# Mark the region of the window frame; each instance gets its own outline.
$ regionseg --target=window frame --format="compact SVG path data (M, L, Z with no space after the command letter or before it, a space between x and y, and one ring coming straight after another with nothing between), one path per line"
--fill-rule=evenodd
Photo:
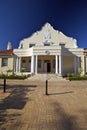
M8 66L8 58L7 57L3 57L2 59L2 63L1 66L4 67Z
M30 42L29 47L30 48L34 46L36 45L32 43L31 43Z

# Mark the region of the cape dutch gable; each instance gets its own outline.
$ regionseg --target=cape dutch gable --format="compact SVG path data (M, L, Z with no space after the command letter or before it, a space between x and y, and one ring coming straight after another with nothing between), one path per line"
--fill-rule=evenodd
M46 23L42 28L41 30L36 32L31 36L29 38L23 39L20 43L19 47L20 49L23 45L24 50L25 49L29 48L29 44L34 44L36 46L44 46L45 41L46 42L50 43L51 46L58 46L61 44L59 43L64 43L66 48L77 48L77 43L76 39L71 38L64 35L63 33L56 30L48 23Z

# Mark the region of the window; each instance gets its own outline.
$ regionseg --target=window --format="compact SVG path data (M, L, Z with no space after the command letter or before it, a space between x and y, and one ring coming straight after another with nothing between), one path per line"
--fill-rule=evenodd
M44 42L44 46L50 46L51 43L47 40Z
M29 48L33 47L34 46L36 45L34 44L29 44Z
M2 58L2 67L7 66L8 66L8 58Z
M44 46L50 46L50 43L44 43Z
M21 45L21 49L23 49L23 42Z

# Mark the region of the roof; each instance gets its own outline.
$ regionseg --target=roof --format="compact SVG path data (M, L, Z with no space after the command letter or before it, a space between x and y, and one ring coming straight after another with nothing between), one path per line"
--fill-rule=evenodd
M12 55L13 54L13 50L2 50L1 52L0 50L0 55Z
M84 48L84 53L87 53L87 48Z

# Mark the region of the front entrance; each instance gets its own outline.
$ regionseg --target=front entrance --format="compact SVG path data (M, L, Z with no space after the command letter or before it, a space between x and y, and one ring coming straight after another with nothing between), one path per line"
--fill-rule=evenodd
M44 63L44 72L46 73L50 73L51 71L51 65L50 60L45 60Z
M51 63L47 63L47 72L50 73L51 71Z

